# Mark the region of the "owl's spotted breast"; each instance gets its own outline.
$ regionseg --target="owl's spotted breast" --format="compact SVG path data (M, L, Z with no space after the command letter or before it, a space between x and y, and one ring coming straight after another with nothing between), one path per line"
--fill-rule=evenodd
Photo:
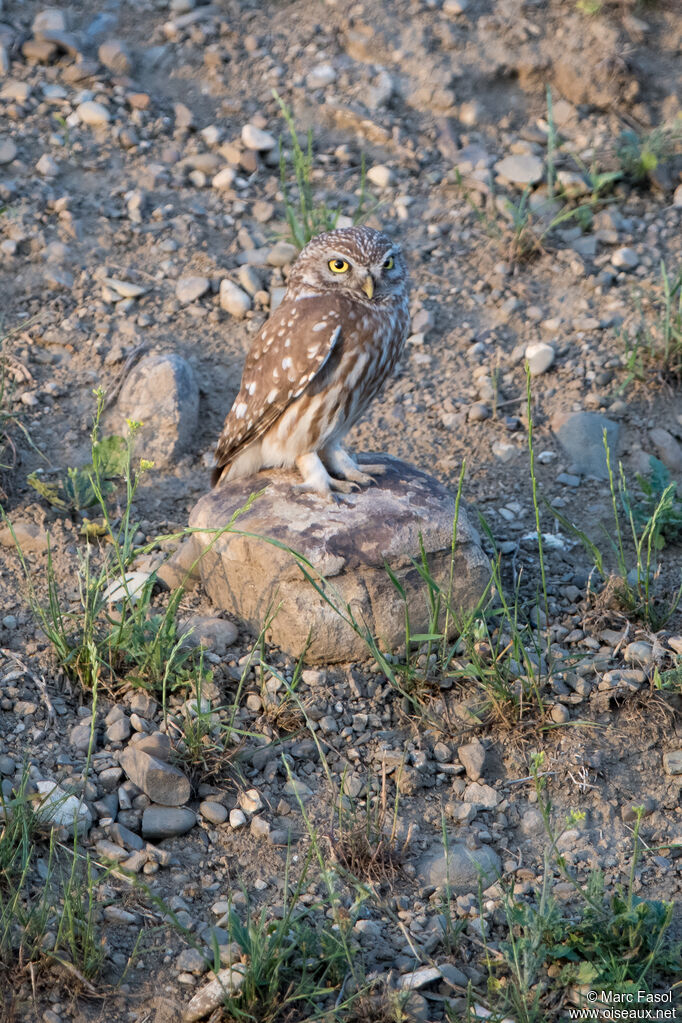
M226 421L216 452L214 480L249 475L266 466L299 466L309 487L316 490L349 489L341 480L369 481L340 446L344 434L355 423L395 367L407 335L409 319L406 276L399 248L383 235L368 228L339 230L317 237L304 250L293 268L285 300L261 329L246 360L241 387ZM342 479L330 478L325 465Z

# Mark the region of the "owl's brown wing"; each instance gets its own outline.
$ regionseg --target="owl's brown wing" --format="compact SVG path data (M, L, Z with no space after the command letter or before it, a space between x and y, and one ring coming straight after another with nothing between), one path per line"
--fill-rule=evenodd
M212 486L216 485L226 465L230 464L243 448L264 434L292 402L298 398L323 367L339 340L341 333L341 312L319 296L283 303L265 323L256 338L246 360L239 392L227 417L215 453L216 465L212 473Z

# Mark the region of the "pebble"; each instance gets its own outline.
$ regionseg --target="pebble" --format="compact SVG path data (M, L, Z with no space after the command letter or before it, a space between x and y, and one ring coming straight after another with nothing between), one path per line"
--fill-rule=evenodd
M256 789L251 789L239 794L238 801L240 806L246 813L253 814L259 812L263 807L263 803L259 793Z
M531 376L537 376L546 372L553 364L555 360L555 349L550 345L543 342L534 342L527 346L525 352L525 357L529 366Z
M10 139L0 139L0 165L5 165L11 163L15 158L17 154L17 149L15 143Z
M626 662L646 666L653 662L653 650L651 644L644 641L637 641L629 644L625 647L623 656Z
M201 803L199 807L199 811L202 816L211 823L218 825L223 823L227 820L228 814L227 808L223 804L207 800Z
M633 249L628 247L622 247L614 251L611 259L612 265L620 269L627 271L635 269L639 264L639 257Z
M422 884L429 884L441 887L448 885L454 894L466 894L478 890L479 872L483 877L484 888L498 879L502 870L500 858L490 846L482 845L476 849L470 849L462 843L449 842L446 854L441 847L436 855L428 855L417 864L417 876Z
M101 44L98 50L98 57L102 64L108 69L118 75L129 75L133 70L133 63L131 55L125 44L119 40L112 39L106 41Z
M236 830L244 826L247 822L247 818L243 811L237 808L233 808L229 814L229 823L232 828Z
M207 649L220 656L224 655L235 642L238 637L238 629L230 620L204 615L193 615L179 623L178 632L183 638L183 644L193 648L201 647Z
M154 841L175 837L187 833L196 823L196 817L193 811L186 807L153 806L145 808L142 818L142 834L144 838Z
M239 990L244 980L245 967L240 964L235 964L218 971L214 978L202 987L192 998L185 1009L182 1018L185 1023L193 1023L204 1018L218 1009L225 999L226 994L232 994Z
M212 187L218 190L223 190L230 189L234 182L236 176L236 172L232 167L226 166L216 173L212 179Z
M59 166L55 160L48 154L43 154L36 164L36 171L44 177L54 177L58 175L59 171Z
M177 768L144 752L137 745L128 747L119 755L119 762L129 779L154 802L171 807L179 806L187 802L190 796L191 788L189 779Z
M277 267L282 267L291 264L296 258L298 254L298 249L291 243L284 241L278 241L269 251L267 257L267 263L272 266Z
M80 836L88 831L92 823L92 816L88 807L83 801L76 796L68 793L64 788L49 780L40 780L35 783L37 791L44 797L37 806L35 812L37 818L48 823L65 828L71 836L75 830Z
M394 175L391 168L382 164L378 164L369 168L366 175L368 181L381 189L387 188L393 183Z
M220 284L219 300L221 309L238 319L243 318L252 306L252 299L245 291L228 279L223 279Z
M495 170L497 174L514 184L523 186L536 184L543 178L543 163L541 159L531 154L511 154L495 164Z
M110 113L107 107L100 103L93 101L85 101L76 108L76 112L82 123L89 126L100 126L109 123L111 119Z
M467 776L471 781L477 781L482 777L484 770L486 758L486 750L482 743L478 740L473 741L459 747L457 751L458 757L460 761L465 768Z
M275 139L270 133L259 128L250 123L243 126L241 133L242 142L247 149L260 152L268 152L273 149L277 144Z
M337 78L337 74L334 68L329 64L321 64L309 72L306 78L306 84L308 89L313 90L327 87L335 82Z
M466 12L469 7L470 0L444 0L442 9L445 14L449 16L457 16Z
M201 298L210 288L210 282L206 277L198 276L181 277L177 282L176 287L176 297L182 305L187 305Z
M666 773L674 776L682 774L682 749L678 750L670 751L664 754L663 759L663 765Z

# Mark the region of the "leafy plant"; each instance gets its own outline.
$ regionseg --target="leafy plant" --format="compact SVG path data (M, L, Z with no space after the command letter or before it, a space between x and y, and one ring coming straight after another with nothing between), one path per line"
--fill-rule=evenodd
M638 527L642 528L655 513L664 496L666 496L660 511L656 516L653 543L656 550L662 550L666 544L679 542L682 538L682 501L677 495L677 483L671 480L669 470L656 456L650 456L651 469L649 479L638 474L636 478L642 495L632 502L632 515Z
M124 437L113 435L100 440L93 437L92 444L93 461L80 468L69 468L53 482L46 482L43 471L31 473L26 480L47 502L61 510L80 512L99 504L99 495L106 498L114 491L118 482L125 476L130 456L128 443Z
M625 359L628 375L624 386L636 379L648 383L653 373L657 372L676 381L682 381L682 266L673 276L669 273L663 259L660 266L662 287L662 297L651 302L653 316L649 319L643 313L641 295L635 299L640 320L633 333L624 334L626 350Z
M617 155L624 175L636 184L647 183L658 167L675 153L682 139L682 126L661 126L642 135L631 129L625 129L621 134L617 150Z
M637 511L627 483L622 463L618 468L618 476L614 475L606 430L604 430L603 441L605 450L614 527L613 534L606 533L616 564L615 575L607 566L603 553L597 544L555 508L551 508L552 513L564 527L581 541L593 559L594 567L605 583L604 592L611 595L624 613L644 621L656 631L664 626L676 610L682 598L682 585L670 595L662 596L656 584L659 572L655 565L655 555L659 549L663 530L675 521L675 483L668 484L659 495L650 494L646 513L642 508ZM631 545L625 541L629 532Z

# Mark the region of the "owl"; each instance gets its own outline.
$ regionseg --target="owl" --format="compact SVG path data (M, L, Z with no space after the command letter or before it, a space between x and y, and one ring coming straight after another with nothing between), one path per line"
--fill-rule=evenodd
M360 486L371 484L383 466L359 466L341 443L392 372L402 352L409 326L407 272L400 248L384 234L365 226L333 230L316 236L304 248L292 267L284 299L260 330L247 357L238 394L227 417L216 449L212 483L253 475L263 468L296 466L303 480L297 487L330 497L333 491L347 493Z

